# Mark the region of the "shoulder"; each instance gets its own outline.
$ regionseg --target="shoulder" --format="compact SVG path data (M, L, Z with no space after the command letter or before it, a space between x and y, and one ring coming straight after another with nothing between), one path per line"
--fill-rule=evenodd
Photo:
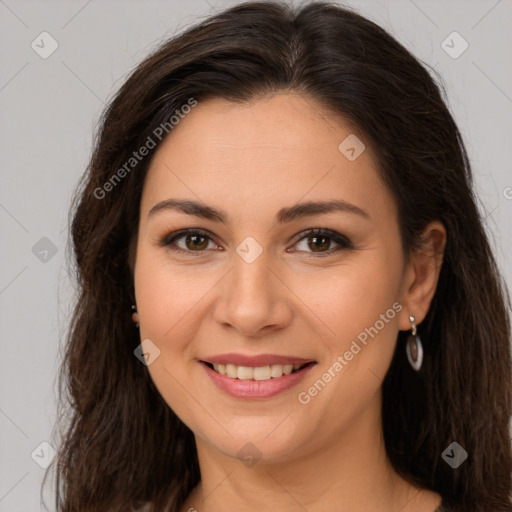
M153 510L151 502L146 502L141 506L137 508L132 510L132 512L152 512Z
M439 508L436 508L434 512L451 512L451 510L444 502L444 500L443 500L438 507Z

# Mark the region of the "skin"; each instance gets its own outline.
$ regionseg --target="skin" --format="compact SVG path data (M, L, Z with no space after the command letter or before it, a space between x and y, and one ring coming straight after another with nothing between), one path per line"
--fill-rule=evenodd
M285 92L240 105L214 98L201 102L178 124L154 156L143 188L134 272L137 310L133 320L140 323L141 340L150 338L161 353L147 368L162 397L195 435L202 478L181 509L211 512L227 509L247 511L274 510L288 511L433 512L442 500L438 494L413 487L395 473L386 456L381 425L381 385L392 358L399 330L411 330L410 314L419 325L427 313L436 287L447 233L442 224L433 221L425 230L427 240L424 251L413 253L407 265L401 249L396 205L376 171L376 162L369 145L355 161L349 161L337 148L350 133L365 139L341 119L322 109L312 98ZM231 398L212 384L198 360L228 352L247 354L281 354L314 360L318 363L298 385L267 400L253 401ZM298 401L298 393L309 389L363 331L372 325L397 302L403 307L306 406ZM368 212L369 219L347 212L330 212L277 225L274 218L279 209L303 201L342 199ZM168 209L147 217L154 204L172 197L199 201L227 212L230 222L222 223ZM187 227L210 232L212 239L199 240L200 250L185 236L174 242L186 252L178 253L158 245L159 238ZM309 228L328 228L349 238L355 248L346 250L330 237L317 253L311 238L295 238ZM262 255L248 264L235 250L248 235L261 245ZM246 442L255 446L261 458L251 468L236 457Z

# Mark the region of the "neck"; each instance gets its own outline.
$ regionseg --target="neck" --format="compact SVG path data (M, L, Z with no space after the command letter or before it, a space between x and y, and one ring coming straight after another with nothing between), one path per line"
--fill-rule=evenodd
M183 511L216 512L227 509L249 511L274 510L294 512L302 509L311 512L329 511L374 512L400 511L432 512L440 502L440 495L417 489L400 477L393 469L386 455L381 425L380 406L381 400L378 392L373 403L359 415L358 419L342 432L333 432L324 438L311 441L309 451L300 447L284 461L277 462L263 458L250 468L237 459L225 455L196 436L197 449L202 478L185 503Z

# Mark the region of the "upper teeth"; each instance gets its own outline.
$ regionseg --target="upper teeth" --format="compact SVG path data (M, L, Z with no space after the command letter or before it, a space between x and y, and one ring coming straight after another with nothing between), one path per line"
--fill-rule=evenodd
M283 365L274 365L259 367L255 367L239 366L231 364L224 364L212 363L215 370L222 375L232 378L237 378L241 380L268 380L272 378L278 378L291 373L299 369L302 365L293 365L289 364Z

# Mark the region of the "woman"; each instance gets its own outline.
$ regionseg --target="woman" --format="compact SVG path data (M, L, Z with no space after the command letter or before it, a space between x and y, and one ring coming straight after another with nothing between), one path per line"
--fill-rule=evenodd
M385 31L351 10L320 1L295 9L279 3L256 2L238 5L212 17L167 42L135 69L106 110L91 162L77 195L71 224L80 295L76 305L62 375L73 412L58 455L56 507L63 512L154 510L213 512L219 510L463 512L511 511L511 392L509 303L474 200L470 166L463 141L434 81L418 61Z

